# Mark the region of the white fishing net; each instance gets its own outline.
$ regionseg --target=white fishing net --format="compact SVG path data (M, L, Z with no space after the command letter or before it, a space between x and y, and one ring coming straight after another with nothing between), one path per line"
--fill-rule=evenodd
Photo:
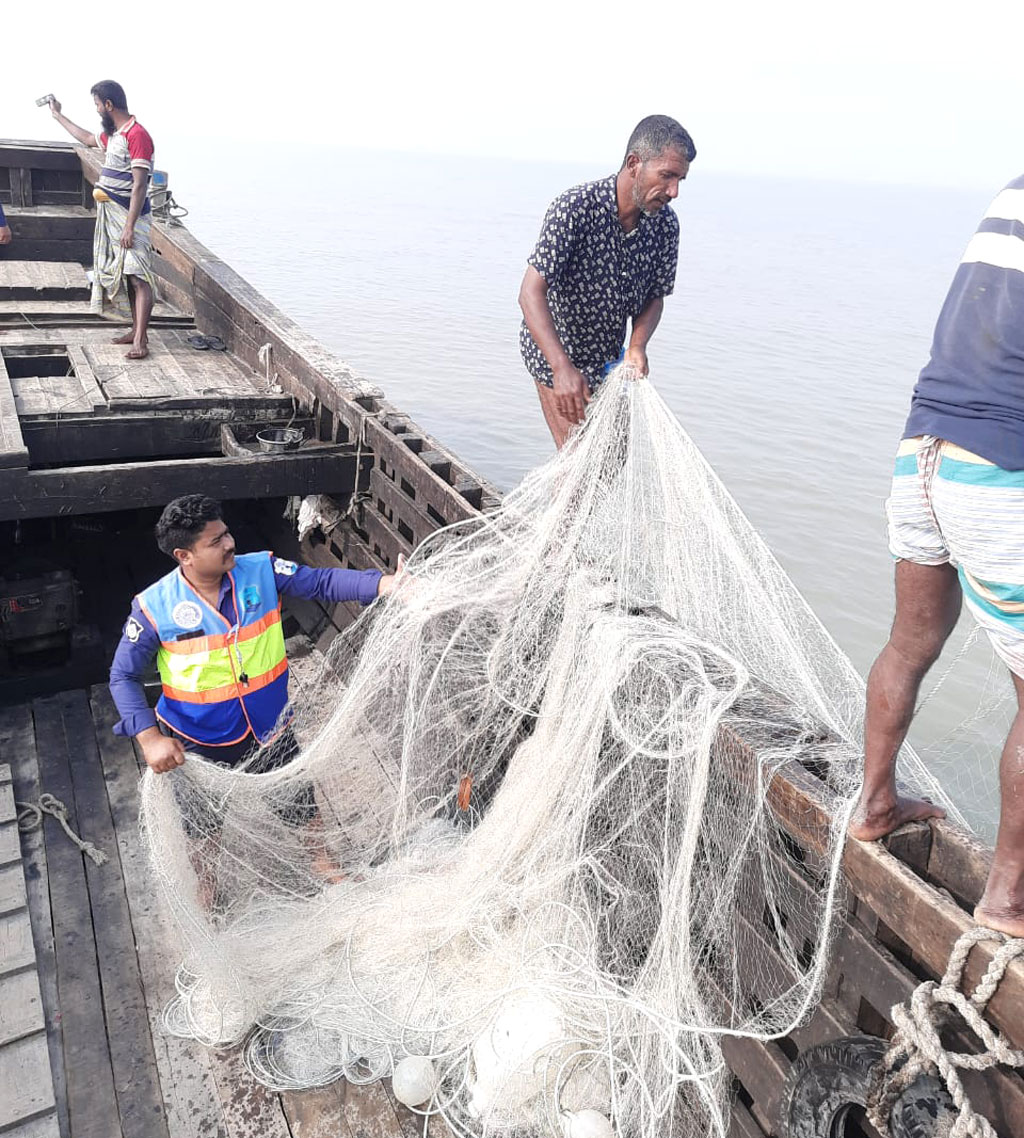
M495 513L433 536L413 557L402 588L335 641L316 684L296 702L294 726L302 752L289 766L263 774L272 752L242 772L191 759L173 775L145 777L142 813L152 864L187 945L167 1025L208 1045L242 1043L249 1068L271 1088L308 1088L342 1077L359 1083L395 1074L395 1093L464 1135L725 1136L729 1113L729 1074L720 1052L723 1035L783 1035L807 1015L818 993L835 909L841 840L859 777L863 685L649 382L620 369L606 384L583 430L559 456L526 478ZM809 853L784 834L765 798L775 769L796 759L815 774L834 821ZM910 785L948 803L910 752L901 768Z

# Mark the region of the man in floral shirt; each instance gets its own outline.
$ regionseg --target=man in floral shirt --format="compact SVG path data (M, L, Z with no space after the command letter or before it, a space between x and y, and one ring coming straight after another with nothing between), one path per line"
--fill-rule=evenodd
M524 317L519 344L526 367L537 384L542 410L557 447L561 449L573 426L583 421L586 405L612 366L624 359L646 376L648 369L646 346L661 317L664 297L673 291L679 243L679 223L669 203L674 199L696 153L692 138L675 119L655 114L640 121L630 137L621 169L615 175L566 190L548 208L537 244L530 256L519 298ZM627 323L633 324L626 344Z

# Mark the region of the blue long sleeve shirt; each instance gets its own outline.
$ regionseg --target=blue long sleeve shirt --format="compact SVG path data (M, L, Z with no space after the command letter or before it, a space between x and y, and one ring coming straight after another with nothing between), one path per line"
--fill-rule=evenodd
M2 205L0 205L0 227L4 226L7 224L4 212Z
M157 724L155 713L148 705L142 683L156 656L160 643L157 633L135 597L113 659L110 672L110 691L121 718L113 728L113 734L132 737ZM272 553L275 583L279 594L333 603L355 601L367 606L375 599L382 574L378 570L314 569L277 558ZM227 574L222 578L217 608L230 622L235 617L229 579Z

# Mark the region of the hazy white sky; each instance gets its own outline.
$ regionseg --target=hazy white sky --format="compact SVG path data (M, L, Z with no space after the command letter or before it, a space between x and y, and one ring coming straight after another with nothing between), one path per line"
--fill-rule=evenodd
M58 2L6 5L0 24L0 136L58 138L64 134L32 101L52 90L74 120L91 127L96 122L87 89L99 78L117 78L154 138L180 145L190 133L223 139L225 162L237 161L234 140L265 143L263 176L272 185L276 141L389 149L594 162L596 171L614 168L632 125L646 113L672 113L694 134L700 168L754 173L995 188L1024 170L1024 0L862 0L844 5L821 0L708 0L701 4L568 3L561 0L407 3L229 3L213 0L130 6Z

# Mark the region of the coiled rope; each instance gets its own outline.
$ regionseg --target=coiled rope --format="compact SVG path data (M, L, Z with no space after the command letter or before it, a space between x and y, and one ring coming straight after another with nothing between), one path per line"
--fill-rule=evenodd
M48 814L57 820L70 840L99 867L108 861L108 855L91 843L82 839L71 829L68 820L68 808L62 801L48 793L42 793L37 803L16 802L18 827L21 832L26 833L34 830L42 825L43 815Z
M889 1050L877 1066L868 1103L868 1117L881 1134L889 1135L889 1116L899 1096L921 1076L937 1074L944 1082L958 1112L948 1138L998 1138L992 1124L974 1110L960 1077L960 1070L987 1071L999 1065L1017 1068L1024 1067L1024 1051L1013 1049L1001 1034L984 1019L983 1012L998 987L1011 961L1024 954L1024 939L1008 939L1004 934L977 926L964 933L955 943L941 982L927 981L917 987L907 1004L895 1005L891 1010L892 1021L897 1030ZM968 999L962 990L964 968L972 947L983 941L1001 942L980 982ZM939 1032L948 1024L954 1009L985 1048L978 1054L947 1050L943 1046Z

